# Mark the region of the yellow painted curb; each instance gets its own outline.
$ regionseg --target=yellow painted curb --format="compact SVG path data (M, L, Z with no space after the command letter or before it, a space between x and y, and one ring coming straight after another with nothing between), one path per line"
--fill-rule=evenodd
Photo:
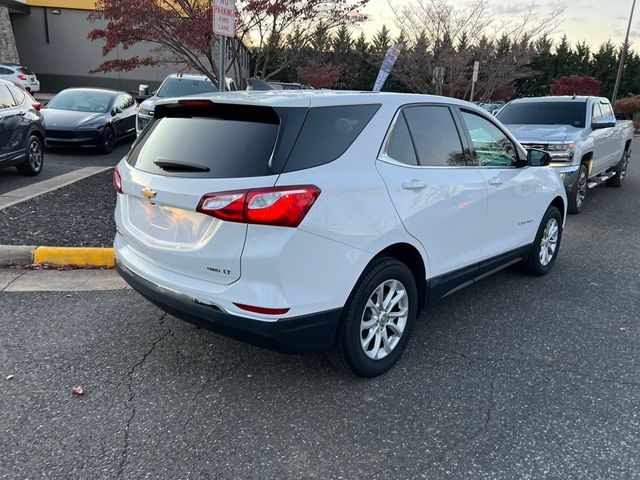
M47 247L41 246L33 250L33 263L57 265L77 265L103 267L114 267L114 255L113 248L72 247Z

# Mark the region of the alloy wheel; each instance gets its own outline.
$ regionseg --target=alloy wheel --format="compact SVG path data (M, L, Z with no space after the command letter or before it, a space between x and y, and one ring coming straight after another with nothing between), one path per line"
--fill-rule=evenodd
M581 171L580 176L578 182L578 187L576 193L576 207L581 208L585 200L588 186L587 185L587 175L585 171Z
M557 248L559 235L559 225L556 218L550 218L545 227L545 229L541 240L539 256L540 262L542 266L547 266L552 260L555 254Z
M39 141L33 139L29 145L28 158L29 163L34 172L40 171L43 161L43 153L42 148Z
M406 326L409 313L409 298L405 287L399 280L391 279L382 283L374 290L365 306L360 325L360 340L361 346L366 356L374 360L381 360L390 354L398 344Z
M112 148L114 141L114 133L112 129L110 128L106 128L104 134L104 147L109 150Z
M624 180L628 166L629 156L626 152L623 158L622 163L619 174L619 177L620 181Z

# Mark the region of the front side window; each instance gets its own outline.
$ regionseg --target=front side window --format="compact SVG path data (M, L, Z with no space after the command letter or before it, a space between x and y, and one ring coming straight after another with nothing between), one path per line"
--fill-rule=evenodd
M592 115L592 123L595 123L601 120L603 116L599 103L595 103L593 104Z
M477 164L481 167L510 167L515 166L518 159L516 148L514 144L496 125L479 115L466 111L462 111L462 117L469 132L474 149Z
M405 108L404 113L414 143L420 166L448 167L466 165L465 157L458 131L450 110L447 106L418 106Z

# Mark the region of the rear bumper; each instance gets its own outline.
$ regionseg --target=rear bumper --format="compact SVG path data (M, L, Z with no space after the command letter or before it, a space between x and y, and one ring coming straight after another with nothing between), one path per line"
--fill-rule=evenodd
M186 295L167 289L152 282L135 273L121 262L116 260L115 268L129 285L148 300L169 314L195 325L244 342L273 350L289 353L315 353L329 350L333 344L338 323L342 310L338 309L313 314L267 322L230 314L214 306L205 305Z

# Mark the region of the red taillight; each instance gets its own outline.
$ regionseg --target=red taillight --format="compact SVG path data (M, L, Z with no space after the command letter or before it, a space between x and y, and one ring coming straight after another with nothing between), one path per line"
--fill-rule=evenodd
M40 111L42 106L40 102L34 102L33 104L32 102L32 106L35 110Z
M204 195L198 206L197 211L223 220L246 223L290 227L297 227L301 222L321 192L318 187L310 185L298 186L277 187L226 192Z
M236 303L234 301L234 305L241 309L251 312L255 313L271 315L282 315L287 313L291 309L287 308L269 308L253 306L244 304Z
M117 167L115 167L113 173L113 183L114 187L118 193L123 193L122 188L122 180Z
M18 73L17 78L23 81L26 81L27 79L27 77L26 76L22 74L19 74Z

